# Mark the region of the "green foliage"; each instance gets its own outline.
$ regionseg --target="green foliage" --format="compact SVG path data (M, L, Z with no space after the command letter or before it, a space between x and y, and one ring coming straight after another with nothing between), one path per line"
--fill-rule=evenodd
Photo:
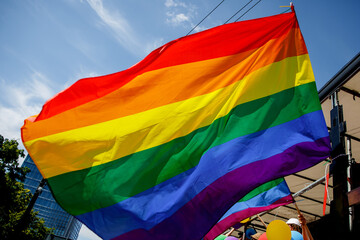
M44 239L49 233L51 229L44 227L44 221L36 216L37 212L31 211L30 215L25 224L26 228L24 229L20 229L19 223L31 199L32 195L29 190L24 189L24 185L21 181L25 179L26 174L30 171L28 168L19 167L18 159L25 156L24 151L18 148L18 142L15 140L9 140L0 135L0 190L1 194L0 201L0 233L1 239L30 239L28 240Z
M4 138L1 134L0 137L0 170L3 175L5 171L12 181L14 181L18 180L23 181L25 178L26 173L30 170L19 167L18 159L25 156L24 151L25 150L18 149L18 142L15 140L4 139Z

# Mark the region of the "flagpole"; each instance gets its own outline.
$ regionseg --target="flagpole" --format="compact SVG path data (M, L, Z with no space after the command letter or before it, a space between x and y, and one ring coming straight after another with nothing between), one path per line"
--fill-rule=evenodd
M301 218L302 218L302 222L301 222L303 234L303 237L305 232L305 236L306 237L303 239L306 240L313 240L313 238L309 229L306 223L306 220L304 223L304 219L305 219L299 209L296 203L295 201L294 204L298 213L300 219ZM308 238L309 239L305 239L306 238Z
M292 195L293 197L294 198L295 198L308 191L325 181L326 177L327 176L324 176L320 178L306 187L300 190Z
M258 213L257 216L264 226L266 230L267 226L263 220Z
M294 12L295 14L295 10L294 7L293 2L290 2L290 6L293 13Z
M326 176L323 176L311 184L300 190L292 195L293 198L299 197L302 194L310 190L316 186L322 183L326 178ZM312 236L309 230L307 225L305 223L305 228L307 229L308 237L309 235L309 240L313 240ZM302 215L295 201L294 204L298 213L298 214L302 216ZM259 216L259 217L265 214L274 210L273 208L272 210L270 210L256 215ZM250 222L252 221L256 218L254 218L249 221Z
M224 235L227 236L227 237L231 235L231 233L236 229L232 227L231 228L229 232Z

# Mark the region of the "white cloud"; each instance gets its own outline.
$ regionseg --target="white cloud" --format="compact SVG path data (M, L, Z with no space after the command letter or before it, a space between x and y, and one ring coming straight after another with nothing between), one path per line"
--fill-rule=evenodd
M183 13L179 13L181 14L177 14L175 17L175 18L178 22L189 21L189 17L184 15Z
M166 8L167 7L171 7L176 6L176 3L172 0L166 0L165 3Z
M166 13L166 23L176 27L177 26L182 26L186 28L188 28L191 26L195 26L195 24L193 24L192 20L197 14L196 8L194 5L190 4L185 4L184 2L173 0L167 0L165 1Z
M40 112L42 106L49 98L53 96L54 92L50 85L50 81L41 73L34 70L26 80L20 86L9 82L2 79L0 82L0 93L1 97L0 108L0 134L7 138L19 140L21 147L22 148L20 129L23 124L25 119Z
M132 28L128 22L119 12L115 11L111 11L103 6L103 0L87 0L87 1L91 7L96 13L99 17L104 25L108 28L120 44L131 52L137 55L141 56L144 54L145 50L139 42Z
M165 6L169 8L172 7L177 7L179 6L187 8L186 7L188 6L183 2L171 0L166 0L165 2Z
M84 225L83 224L79 233L78 240L99 240L102 238L100 238L94 233L90 230Z
M167 12L166 14L168 18L167 19L167 23L169 23L175 26L176 26L184 22L189 22L189 16L187 16L183 13L176 14L173 12Z

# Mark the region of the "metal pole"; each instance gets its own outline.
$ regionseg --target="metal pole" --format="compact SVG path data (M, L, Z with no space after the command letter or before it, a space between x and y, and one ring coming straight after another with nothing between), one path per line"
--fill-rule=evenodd
M17 226L17 231L20 232L25 229L26 229L29 223L29 219L31 211L39 195L41 194L42 190L46 183L45 179L42 179L38 186L38 187L35 192L30 201L30 202L21 218Z
M349 208L346 194L348 189L347 184L347 176L348 160L346 156L345 142L346 124L343 117L343 107L339 103L338 95L338 91L335 91L331 96L332 104L332 108L330 112L331 126L330 137L332 148L331 156L334 158L330 167L330 174L332 175L333 183L333 199L331 203L330 210L330 214L334 222L336 221L336 228L334 228L334 234L339 236L345 234L349 232Z
M348 159L347 174L347 178L350 179L351 179L351 170L352 158L351 141L350 137L347 137L347 153ZM353 229L354 212L354 208L353 207L349 207L349 229L351 233ZM347 189L349 193L352 189L351 183L348 180L347 185Z
M332 104L333 109L334 107L338 106L338 102L337 91L335 91L331 96Z
M326 176L324 176L322 177L306 187L293 194L293 198L295 198L304 193L310 190L316 186L322 183L326 178Z
M305 187L292 195L294 199L295 198L298 197L302 194L310 190L323 182L326 178L326 176L324 176L322 177L311 184ZM264 212L263 212L257 215L261 216L265 214L274 210L273 208L272 210L271 210ZM251 221L257 218L254 218L249 221Z

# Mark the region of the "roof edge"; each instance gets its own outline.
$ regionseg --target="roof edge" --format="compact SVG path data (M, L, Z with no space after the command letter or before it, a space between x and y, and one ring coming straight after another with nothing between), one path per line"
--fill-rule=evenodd
M329 96L338 89L344 84L354 75L360 70L360 51L355 57L351 59L348 63L335 74L319 91L318 90L320 102L322 102Z

